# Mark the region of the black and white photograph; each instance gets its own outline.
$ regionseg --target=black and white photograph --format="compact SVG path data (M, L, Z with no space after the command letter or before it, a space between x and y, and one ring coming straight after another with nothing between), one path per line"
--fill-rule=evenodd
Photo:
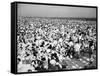
M17 62L16 68L18 73L23 73L46 72L61 71L78 70L97 69L97 7L87 6L82 6L64 5L65 6L50 4L38 4L32 3L34 4L22 3L17 3L17 20L16 27L17 31L16 32L16 64Z

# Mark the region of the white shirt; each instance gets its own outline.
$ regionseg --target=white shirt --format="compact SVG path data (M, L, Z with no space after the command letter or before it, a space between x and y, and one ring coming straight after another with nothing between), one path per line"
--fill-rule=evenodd
M80 50L81 44L77 43L74 45L74 47L76 52L79 52Z

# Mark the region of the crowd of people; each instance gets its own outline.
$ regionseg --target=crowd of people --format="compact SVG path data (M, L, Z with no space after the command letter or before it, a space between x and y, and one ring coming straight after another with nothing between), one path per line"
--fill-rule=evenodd
M17 27L17 68L18 72L25 72L50 71L61 70L78 69L91 68L95 68L96 66L96 53L97 49L96 32L96 20L81 19L77 19L59 18L48 18L30 17L20 17L18 18ZM85 65L83 66L70 68L67 60L73 60L78 61L83 58L85 58L87 61Z

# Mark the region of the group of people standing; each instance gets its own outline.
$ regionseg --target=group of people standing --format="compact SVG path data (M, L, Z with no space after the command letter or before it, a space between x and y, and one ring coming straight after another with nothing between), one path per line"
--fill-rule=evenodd
M77 20L69 19L71 20L65 19L61 19L37 18L22 18L22 19L18 21L17 41L18 45L18 57L17 55L18 61L18 68L21 72L23 67L25 72L26 71L30 72L39 71L49 71L62 70L66 70L71 68L69 67L68 66L66 59L75 59L77 60L83 57L87 58L91 62L95 60L97 47L96 46L97 41L96 40L96 21L86 20L79 19ZM24 66L25 67L27 68L25 70ZM83 66L82 68L84 68Z

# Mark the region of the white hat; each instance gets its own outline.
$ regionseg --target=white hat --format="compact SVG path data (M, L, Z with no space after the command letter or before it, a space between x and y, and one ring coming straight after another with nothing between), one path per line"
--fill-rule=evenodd
M56 64L56 62L53 58L51 61L50 59L50 63L54 65Z

